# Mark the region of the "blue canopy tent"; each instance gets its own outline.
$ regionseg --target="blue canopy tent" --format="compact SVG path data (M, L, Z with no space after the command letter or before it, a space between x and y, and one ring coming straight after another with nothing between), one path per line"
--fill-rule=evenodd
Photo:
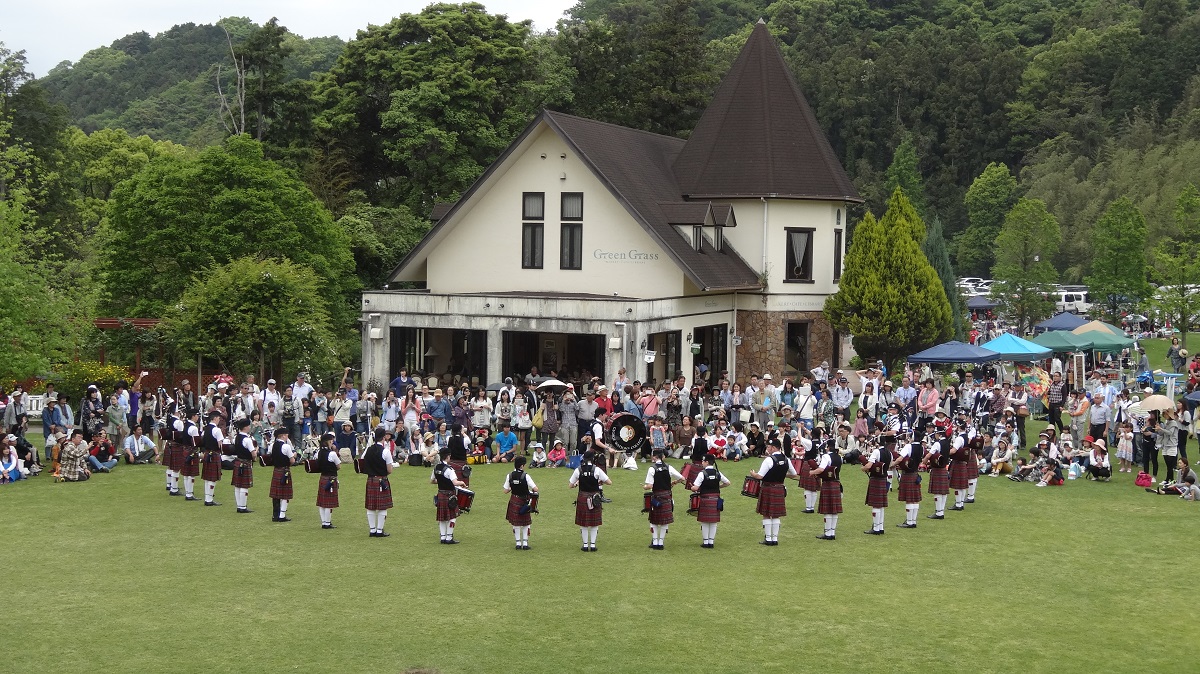
M1046 358L1052 353L1052 349L1040 345L1020 338L1008 333L1004 333L998 337L981 345L983 349L988 349L998 354L998 360L1026 362Z
M1064 330L1069 331L1088 323L1087 319L1075 314L1068 312L1063 312L1053 316L1050 318L1038 323L1034 327L1037 332L1045 331Z
M1000 359L999 354L994 351L958 341L951 341L930 348L908 357L909 363L966 363L979 364Z

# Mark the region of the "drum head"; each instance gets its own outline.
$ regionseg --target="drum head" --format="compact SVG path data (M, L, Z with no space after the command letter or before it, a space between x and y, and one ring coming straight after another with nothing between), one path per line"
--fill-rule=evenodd
M635 452L641 449L647 438L647 432L644 422L632 414L622 413L614 416L609 427L610 444L617 449L628 452Z

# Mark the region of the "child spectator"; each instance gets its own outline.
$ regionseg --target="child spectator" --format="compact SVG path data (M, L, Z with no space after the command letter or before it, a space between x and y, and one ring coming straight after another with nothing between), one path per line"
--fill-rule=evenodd
M547 466L548 456L543 447L537 447L533 453L531 463L531 468L543 468ZM555 445L560 446L562 441L555 440Z
M564 467L566 464L567 456L561 440L556 440L547 456L548 465L551 467Z

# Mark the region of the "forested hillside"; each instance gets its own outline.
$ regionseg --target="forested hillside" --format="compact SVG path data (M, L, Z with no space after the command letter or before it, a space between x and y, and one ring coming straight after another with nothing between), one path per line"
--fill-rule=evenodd
M1165 283L1172 261L1200 244L1200 199L1191 185L1200 181L1200 0L894 0L582 0L554 31L535 35L528 23L490 13L480 4L439 4L360 31L354 41L296 36L274 21L259 26L240 18L213 25L183 24L157 36L136 32L34 80L25 73L22 55L2 51L0 148L8 157L0 185L6 216L21 231L28 263L76 314L171 306L179 291L134 300L114 293L98 251L120 239L112 224L126 222L137 198L108 199L154 162L168 175L218 175L201 167L263 160L282 167L299 181L274 180L315 197L358 264L356 284L339 285L330 314L345 316L358 287L379 285L390 267L421 236L432 204L456 198L542 107L672 135L687 136L758 17L765 18L840 158L867 201L866 208L879 213L895 187L902 187L926 222L938 221L957 274L988 276L994 267L996 237L1021 199L1043 200L1062 237L1049 256L1058 280L1103 283L1096 251L1117 216L1144 220L1145 236L1124 254L1141 279ZM225 140L241 132L258 142L258 151ZM230 261L224 252L193 271ZM162 198L143 180L144 199ZM1133 205L1108 214L1121 197Z

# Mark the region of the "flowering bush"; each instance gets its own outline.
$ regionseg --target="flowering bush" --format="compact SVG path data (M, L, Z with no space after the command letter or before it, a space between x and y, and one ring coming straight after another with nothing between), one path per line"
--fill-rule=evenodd
M88 385L99 382L102 392L111 392L119 380L131 381L130 372L126 367L101 363L94 361L72 361L54 366L54 377L58 390L69 395L76 400L80 399Z

